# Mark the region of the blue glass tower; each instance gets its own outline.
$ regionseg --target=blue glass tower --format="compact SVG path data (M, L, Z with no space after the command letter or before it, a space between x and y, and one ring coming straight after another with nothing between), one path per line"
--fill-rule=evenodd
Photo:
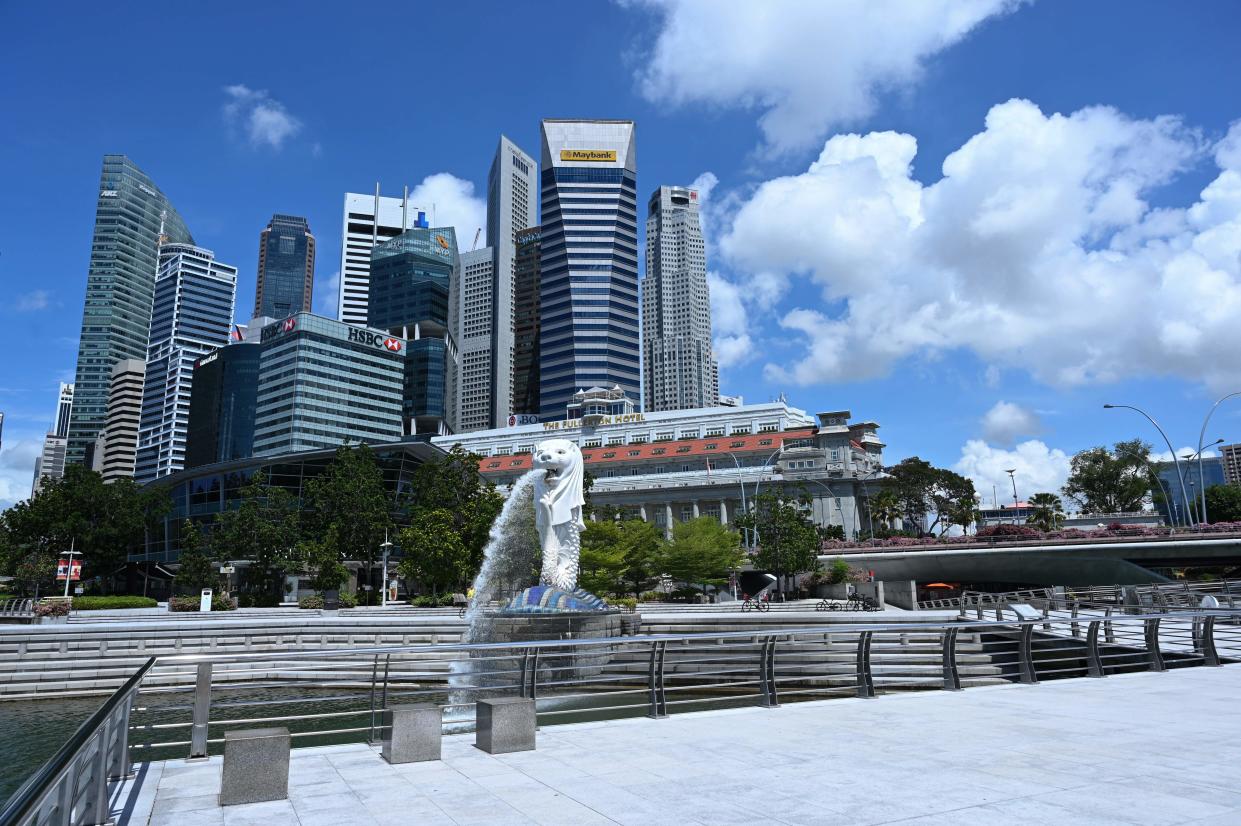
M413 228L375 247L372 252L368 306L368 324L407 340L403 412L405 435L439 435L457 430L456 369L457 349L455 328L460 302L460 266L455 231L451 228Z
M563 419L574 392L594 387L620 387L631 399L639 398L641 363L639 333L635 138L633 121L595 120L543 120L542 125L542 232L540 252L540 417L546 420Z
M189 412L184 467L190 468L252 456L261 351L259 342L255 340L233 343L199 359L193 370L192 394Z
M295 216L275 214L261 234L256 289L254 317L283 318L300 311L310 311L312 306L315 253L315 239L305 218Z

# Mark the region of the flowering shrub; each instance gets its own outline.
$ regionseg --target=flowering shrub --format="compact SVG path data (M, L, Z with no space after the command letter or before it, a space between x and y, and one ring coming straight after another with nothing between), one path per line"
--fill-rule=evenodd
M173 612L198 612L200 608L200 596L184 596L182 597L172 597L169 601L169 610ZM221 611L231 611L236 609L237 605L233 599L223 597L215 594L212 598L211 608L212 612Z
M34 614L39 617L52 617L67 616L70 612L71 604L68 600L60 599L44 599L34 605Z
M820 545L824 551L852 548L879 547L883 548L922 547L934 545L984 544L1038 540L1061 540L1065 541L1136 537L1154 537L1169 536L1169 526L1147 526L1113 523L1107 526L1087 529L1066 528L1045 533L1027 525L1000 525L979 529L976 535L911 537L907 536L893 536L885 539L844 541L827 539ZM1177 534L1241 533L1241 522L1218 522L1210 525L1176 529Z
M324 599L320 596L316 594L302 597L298 602L299 609L322 609L324 606Z

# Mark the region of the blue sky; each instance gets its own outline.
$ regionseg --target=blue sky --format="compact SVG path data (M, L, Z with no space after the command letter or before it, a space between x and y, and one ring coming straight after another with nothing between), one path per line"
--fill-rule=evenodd
M240 268L238 319L252 306L259 231L274 211L306 215L318 239L316 308L332 307L343 192L414 187L467 242L479 222L488 163L502 131L536 156L541 117L616 117L637 121L639 194L663 184L704 184L723 390L760 402L782 393L808 411L843 408L880 423L891 460L915 454L972 475L986 497L1005 467L1017 467L1021 495L1058 485L1074 450L1135 435L1157 437L1135 414L1100 409L1104 401L1143 405L1169 429L1178 448L1196 441L1200 420L1214 397L1241 388L1241 128L1229 131L1241 114L1241 7L1234 3L897 0L731 4L686 2L378 4L350 17L328 4L126 4L123 10L82 3L49 12L29 3L0 6L0 139L9 162L0 235L0 405L6 415L0 464L0 507L26 495L37 447L54 410L56 383L73 375L101 155L124 152L160 184L201 244ZM1221 408L1207 437L1241 441L1241 401Z

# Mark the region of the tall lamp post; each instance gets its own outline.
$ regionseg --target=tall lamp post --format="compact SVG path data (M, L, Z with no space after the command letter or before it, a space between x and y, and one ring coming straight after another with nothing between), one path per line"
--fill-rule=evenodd
M740 463L735 454L729 453L730 458L734 461L736 468L739 480L741 499L741 507L743 515L748 513L745 494L745 482ZM743 545L748 549L749 547L748 542L749 530L743 527Z
M1015 484L1015 473L1016 469L1006 469L1005 472L1009 474L1013 489L1014 507L1014 525L1018 524L1018 519L1019 501Z
M1199 494L1201 498L1201 513L1203 522L1207 523L1207 510L1203 468L1202 461L1203 441L1210 418L1218 407L1225 401L1234 397L1241 396L1241 391L1237 391L1228 394L1217 400L1207 413L1202 425L1198 445Z
M756 482L753 497L755 504L757 516L759 489L762 481L761 468L765 467L771 459L783 451L783 445L768 455L759 465L760 471L759 478ZM755 526L752 532L753 547L757 547L757 543L759 539L757 524L757 517L755 521Z
M382 588L381 607L386 607L388 596L388 567L389 553L394 544L389 541L387 529L385 529L385 541L379 546L382 550L382 566L383 570L382 577Z
M1197 458L1199 473L1198 485L1200 496L1190 496L1196 509L1195 513L1199 516L1199 522L1206 525L1207 519L1206 514L1205 483L1202 466L1203 453L1207 449L1224 443L1226 439L1220 438L1206 446L1200 446L1196 452L1182 457L1188 463L1192 462ZM1194 483L1191 477L1190 484L1192 489Z
M1130 409L1145 417L1156 429L1164 439L1169 449L1177 472L1187 521L1191 518L1185 479L1176 451L1167 435L1157 422L1149 414L1135 406L1125 405L1103 404L1104 409Z

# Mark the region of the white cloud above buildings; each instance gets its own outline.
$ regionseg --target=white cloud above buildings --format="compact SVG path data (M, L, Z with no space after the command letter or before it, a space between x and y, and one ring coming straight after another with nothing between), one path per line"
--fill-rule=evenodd
M267 147L278 152L287 140L299 133L303 124L298 118L289 113L283 104L272 98L266 90L254 90L243 84L236 84L224 87L226 101L223 106L224 119L230 129L240 129L251 146L255 148Z
M640 92L650 101L674 105L701 104L712 107L743 107L760 112L759 123L769 154L810 147L833 127L861 123L875 112L882 94L908 89L918 82L928 59L956 44L984 21L1017 8L1022 0L789 0L779 3L717 2L713 0L634 0L659 15L659 32L636 75Z
M48 308L51 304L51 293L46 290L35 290L17 296L16 303L16 310L19 312L30 312L42 310Z
M1023 441L1010 449L994 446L983 440L968 440L962 448L960 457L952 469L973 481L977 492L984 505L991 505L994 498L1000 504L1012 503L1013 484L1006 470L1013 469L1019 500L1026 501L1033 493L1050 492L1058 495L1069 474L1071 457L1062 450L1049 447L1040 440ZM1066 502L1066 509L1072 510L1072 503Z
M474 195L474 183L456 177L449 173L437 173L427 177L410 191L409 202L430 211L428 217L432 227L454 227L460 252L470 251L476 231L486 225L486 200ZM479 242L485 245L485 231Z
M33 466L43 447L40 440L15 433L9 428L11 434L5 437L3 447L0 451L0 510L4 510L29 496L33 481Z
M1046 114L1029 101L1015 99L992 107L982 130L945 158L940 179L924 186L910 174L918 144L913 136L887 131L833 136L805 172L765 181L742 198L729 227L720 229L720 265L732 283L747 285L737 295L747 311L778 307L779 338L799 342L801 355L765 369L769 380L803 385L885 376L901 360L967 350L991 367L1023 370L1046 384L1062 388L1142 376L1174 376L1219 388L1241 382L1241 323L1241 138L1241 121L1214 146L1173 116L1134 120L1110 107L1091 107L1069 114ZM1145 198L1196 164L1214 162L1219 172L1188 208L1152 208Z
M1041 420L1035 412L1016 404L1001 400L986 412L981 420L983 436L990 442L997 442L1003 445L1012 445L1019 437L1035 435L1042 430Z

